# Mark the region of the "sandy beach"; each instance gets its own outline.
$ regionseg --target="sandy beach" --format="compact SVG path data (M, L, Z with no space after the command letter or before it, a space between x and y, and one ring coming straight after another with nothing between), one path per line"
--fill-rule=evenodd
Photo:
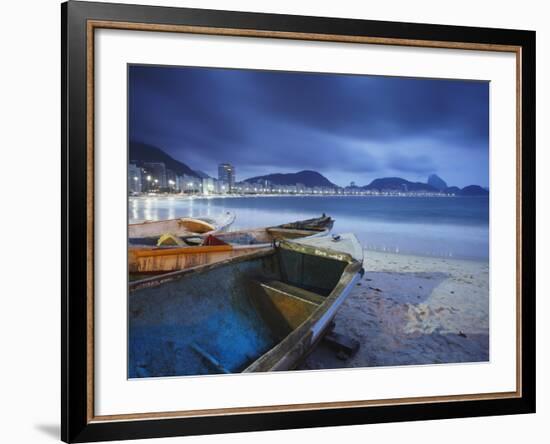
M343 361L324 342L320 344L299 369L317 369L405 365L489 361L489 267L488 262L393 254L365 250L364 268L366 273L337 313L335 331L359 341L360 347L356 355Z

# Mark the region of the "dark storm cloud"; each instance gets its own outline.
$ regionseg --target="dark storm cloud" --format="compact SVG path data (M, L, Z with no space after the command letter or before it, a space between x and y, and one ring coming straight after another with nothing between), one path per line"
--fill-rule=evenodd
M234 163L241 179L254 175L312 169L319 171L341 185L353 179L360 184L387 174L407 173L412 176L436 172L460 186L473 182L488 185L488 83L480 82L321 74L176 67L131 66L129 76L130 138L156 145L192 167L214 173L218 162L227 161ZM456 171L461 162L456 159L471 159L474 167Z

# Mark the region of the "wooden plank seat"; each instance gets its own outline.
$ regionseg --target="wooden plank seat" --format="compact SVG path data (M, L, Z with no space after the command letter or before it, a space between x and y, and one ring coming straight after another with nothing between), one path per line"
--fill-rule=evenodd
M265 297L261 297L259 302L263 309L264 314L278 323L284 323L291 330L295 329L311 315L326 298L310 291L279 281L268 281L259 283Z
M325 297L299 287L295 286L279 281L272 280L272 281L263 282L260 284L264 290L284 295L296 299L300 299L307 302L318 305L325 301Z

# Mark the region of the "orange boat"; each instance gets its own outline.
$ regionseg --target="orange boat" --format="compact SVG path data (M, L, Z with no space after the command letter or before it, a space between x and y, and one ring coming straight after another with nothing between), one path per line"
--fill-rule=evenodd
M213 234L199 235L175 236L167 233L155 239L162 245L139 244L140 239L130 238L129 243L128 257L129 271L132 278L140 278L142 274L159 274L217 262L244 255L252 252L271 247L277 241L326 236L332 228L334 220L324 215L318 218L300 221L273 227L251 229Z

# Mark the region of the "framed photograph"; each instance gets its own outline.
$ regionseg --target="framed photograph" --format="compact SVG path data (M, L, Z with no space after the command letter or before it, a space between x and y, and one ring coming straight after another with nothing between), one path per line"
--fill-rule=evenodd
M68 1L62 5L62 432L64 442L79 442L525 413L535 412L535 32L524 31Z

